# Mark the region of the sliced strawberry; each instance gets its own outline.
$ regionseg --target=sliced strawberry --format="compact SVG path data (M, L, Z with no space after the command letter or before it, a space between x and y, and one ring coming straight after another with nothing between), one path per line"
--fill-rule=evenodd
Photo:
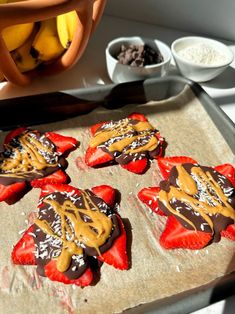
M149 207L151 208L151 210L160 215L166 215L159 209L158 204L158 194L160 190L160 187L150 187L148 188L143 188L143 189L139 191L138 196L139 199L145 204Z
M235 189L235 169L232 165L227 163L228 164L217 165L219 166L214 167L215 170L219 172L219 173L223 175L233 184L233 185Z
M90 132L91 130L91 135L94 136L96 132L100 127L106 123L107 122L103 122L96 124L92 126L91 125Z
M61 135L56 133L51 132L47 132L46 134L45 132L46 137L50 140L55 144L57 148L57 152L61 154L65 153L66 151L70 151L76 148L78 142L75 138Z
M14 137L16 137L26 130L26 128L24 127L20 127L18 128L13 130L9 133L7 135L4 141L4 145L8 144Z
M120 229L120 233L119 237L115 239L110 249L99 256L97 258L101 261L106 263L116 268L121 270L125 270L128 269L128 258L126 248L126 233L123 222L119 216L117 216L118 218Z
M104 200L105 203L111 207L114 205L115 200L116 196L116 192L114 188L110 186L106 185L99 185L101 186L96 186L91 189L94 194Z
M160 171L162 175L165 180L168 179L170 171L172 168L173 167L179 165L179 164L188 163L196 164L198 162L193 159L189 157L185 156L175 156L173 157L159 157L158 160L158 164Z
M134 112L127 117L134 120L144 121L142 122L147 121L149 120L145 117L145 115L140 113Z
M159 142L159 150L158 155L157 155L153 158L157 158L156 159L164 155L164 151L165 149L167 144L166 143L165 138L162 137L160 133L161 132L156 132L155 135L157 138Z
M46 184L47 184L66 183L68 180L68 176L61 170L59 170L45 177L33 180L30 182L31 186L35 188L39 188Z
M95 148L88 147L88 148L85 155L85 162L87 165L92 167L95 166L99 165L104 164L113 160L113 157L109 154L105 152L100 148L93 147Z
M40 198L47 195L51 193L58 192L64 192L71 193L71 195L80 195L80 190L72 186L66 184L62 184L58 183L59 184L47 184L42 187Z
M167 249L182 248L195 250L200 249L204 247L211 241L212 237L211 233L207 233L195 230L189 230L182 226L174 216L169 216L167 220L166 226L164 231L163 232L160 237L160 242L161 246Z
M13 197L14 199L16 195L20 194L24 191L26 187L26 183L24 182L18 182L13 184L5 186L5 185L0 184L0 202L3 201L10 201ZM9 202L12 203L14 202Z
M27 229L27 230L19 241L14 247L12 253L12 261L14 264L23 265L36 265L35 254L34 255L35 249L35 243L33 238L34 237L30 234L33 233L33 225Z
M225 237L233 241L235 241L235 224L231 224L233 225L229 225L226 229L225 231L224 229L221 233L221 236Z
M148 165L148 161L147 158L145 158L138 160L129 162L128 164L121 165L122 167L123 168L129 171L137 174L141 174L146 170Z
M55 281L61 282L65 284L74 284L78 286L86 286L90 285L93 279L93 274L90 268L88 267L85 271L79 278L75 279L72 280L67 278L63 273L57 270L56 265L56 260L51 260L45 267L45 274L50 280Z

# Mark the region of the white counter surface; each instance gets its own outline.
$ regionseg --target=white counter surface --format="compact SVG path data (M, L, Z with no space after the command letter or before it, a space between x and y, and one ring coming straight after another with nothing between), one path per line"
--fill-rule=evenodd
M75 67L68 71L53 77L44 77L36 78L30 86L26 87L18 87L8 83L0 83L0 99L10 98L27 95L44 93L54 91L76 88L84 88L111 83L107 74L105 60L105 55L104 51L108 41L116 37L128 35L139 35L157 38L165 42L169 45L177 38L181 36L192 35L192 33L188 33L168 28L159 27L155 25L137 22L104 15L101 22L92 37L84 54ZM235 62L233 62L229 68L221 75L212 81L201 85L205 90L235 123ZM228 44L235 53L235 43L223 41ZM178 72L172 66L172 73Z

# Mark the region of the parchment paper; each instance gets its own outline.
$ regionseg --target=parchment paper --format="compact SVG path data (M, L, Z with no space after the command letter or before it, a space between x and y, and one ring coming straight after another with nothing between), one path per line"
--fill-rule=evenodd
M90 136L88 127L94 123L111 119L119 119L134 111L145 113L151 123L157 128L166 139L168 143L166 155L189 155L203 165L215 165L227 162L234 163L234 157L230 149L191 90L187 88L177 96L160 102L153 101L136 107L135 104L113 111L99 108L89 114L58 123L36 126L41 131L54 131L62 134L76 137L80 142L80 147L69 155L69 165L67 171L71 179L71 184L81 188L88 188L101 184L110 184L121 192L120 213L128 229L128 242L131 265L129 270L121 271L107 265L102 264L100 278L95 285L83 288L56 283L38 276L34 266L15 266L11 264L11 255L12 247L21 237L20 233L32 223L35 216L37 203L40 191L36 189L32 190L14 205L9 206L4 203L0 204L1 218L0 223L0 313L7 313L105 313L119 313L126 309L155 300L159 300L193 288L199 287L235 270L235 243L223 238L220 243L211 245L201 251L180 250L165 250L160 247L158 239L164 227L165 219L149 211L136 197L139 190L144 187L159 185L161 178L156 161L152 161L151 168L143 175L132 174L118 166L96 169L88 168L85 164L83 158ZM2 133L0 140L3 141L6 134Z

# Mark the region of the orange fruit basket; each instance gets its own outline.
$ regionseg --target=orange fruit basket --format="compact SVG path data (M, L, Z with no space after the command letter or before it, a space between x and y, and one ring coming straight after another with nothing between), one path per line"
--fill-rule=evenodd
M85 50L91 35L94 31L102 16L106 0L25 0L21 1L17 0L0 0L0 74L8 81L14 84L23 86L30 84L32 78L38 75L54 75L70 68L80 59ZM66 49L62 49L60 55L50 60L45 58L46 61L40 63L40 65L28 71L21 71L13 57L16 51L12 45L12 52L9 48L11 43L7 43L4 37L8 29L14 26L33 23L39 28L43 21L47 21L72 11L76 11L76 27L73 34L73 38ZM8 37L11 41L12 36L8 35ZM30 52L32 56L32 48Z

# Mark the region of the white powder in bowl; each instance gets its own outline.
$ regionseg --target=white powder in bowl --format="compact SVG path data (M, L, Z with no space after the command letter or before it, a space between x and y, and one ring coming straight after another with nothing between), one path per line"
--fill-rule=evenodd
M203 43L197 43L182 49L178 51L178 55L187 60L197 64L206 65L219 65L223 64L226 60L226 56L222 54L211 46L207 44Z

